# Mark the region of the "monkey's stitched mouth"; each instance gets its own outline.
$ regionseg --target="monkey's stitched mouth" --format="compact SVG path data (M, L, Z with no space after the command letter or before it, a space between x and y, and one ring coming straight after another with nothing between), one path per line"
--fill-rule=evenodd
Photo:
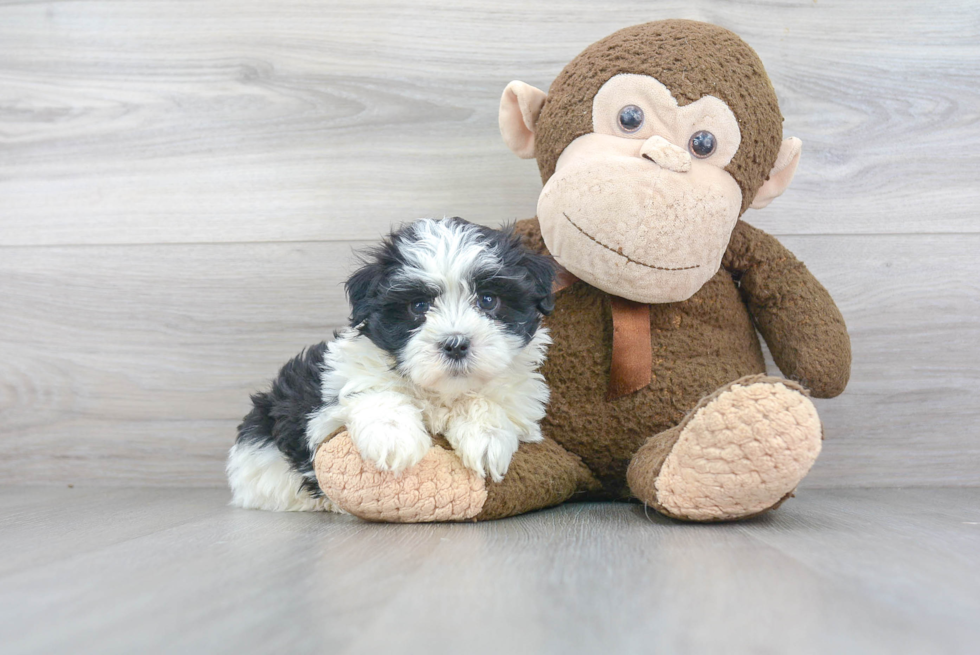
M696 269L701 265L696 265L674 268L658 266L636 260L625 254L619 249L615 249L603 243L578 226L565 212L562 212L569 223L585 236L598 245L627 260L627 262L639 265L656 270L669 271L679 271Z

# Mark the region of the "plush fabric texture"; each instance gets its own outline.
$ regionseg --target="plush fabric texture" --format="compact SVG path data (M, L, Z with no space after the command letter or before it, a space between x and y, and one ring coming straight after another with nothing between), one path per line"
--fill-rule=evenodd
M798 260L772 237L739 220L724 261L729 262L695 296L684 302L650 305L651 350L651 383L637 392L609 401L605 400L611 367L613 334L610 296L578 280L557 294L555 311L545 320L554 341L542 370L553 394L542 426L545 435L582 459L602 485L601 491L589 493L589 498L629 498L626 472L633 455L650 438L678 425L702 398L745 376L765 373L765 365L749 306L758 306L757 292L765 293L766 318L806 307L809 316L840 316L829 295ZM849 370L850 350L843 321L830 320L805 333L809 339L798 338L799 325L780 323L765 331L771 350L797 352L806 345L807 358L781 358L777 364L795 363L785 374L803 373L811 388L826 392L836 391ZM516 227L528 246L546 252L535 218L518 222ZM736 277L744 282L740 291Z
M663 303L686 300L698 290L719 267L743 201L738 183L723 169L701 161L686 173L672 173L636 155L646 149L647 142L589 133L570 145L560 159L561 164L540 194L536 209L545 241L557 261L588 284L636 302ZM604 146L620 148L620 156L610 157L602 150Z
M348 434L344 431L323 444L317 451L315 465L318 482L326 495L345 511L365 520L408 523L443 521L460 521L474 518L482 511L487 500L486 482L472 471L466 468L455 454L441 445L434 446L419 464L397 476L390 472L380 472L372 464L362 460Z
M763 376L753 376L736 381L702 400L680 425L650 439L638 452L628 470L628 482L634 495L669 516L686 520L705 521L727 520L757 514L782 501L808 472L821 450L822 430L816 410L801 387L789 381Z
M718 26L687 20L665 20L625 28L591 45L568 64L551 85L535 130L535 152L543 182L551 177L558 157L573 140L592 131L592 105L594 96L606 81L621 73L651 75L668 87L681 107L708 95L722 99L736 116L741 134L741 147L726 168L742 189L742 212L746 211L774 164L782 141L782 119L775 93L761 61L753 50L735 34Z
M619 122L620 109L639 101L645 108L643 122L632 136L643 143L643 153L652 155L653 161L670 170L689 170L698 158L693 158L687 146L689 138L695 129L708 129L716 138L715 147L709 159L712 165L725 167L739 149L741 139L737 118L724 101L714 96L704 96L692 103L681 106L665 84L647 75L624 73L610 78L598 91L593 101L593 130L597 134L619 137L623 135ZM568 156L567 147L562 157Z
M599 484L579 458L560 447L553 440L547 439L541 443L523 444L514 456L507 474L500 483L488 483L486 502L482 511L475 520L499 519L558 504L589 491L598 491Z
M520 81L513 81L506 87L500 103L499 121L502 133L509 148L523 158L530 158L534 156L534 139L533 126L537 119L546 96L543 92Z
M590 490L598 490L599 484L579 458L567 452L551 440L523 444L513 458L507 474L501 483L481 479L462 465L443 438L435 437L433 447L420 464L397 476L377 471L371 464L362 461L346 431L342 431L318 449L315 461L318 479L326 495L345 511L366 520L405 523L499 519L555 505Z
M761 209L769 205L771 201L783 193L794 177L802 152L802 143L798 137L789 137L784 140L768 178L756 193L750 208Z
M844 391L850 376L851 358L850 340L843 317L827 290L794 255L774 238L740 220L732 234L729 247L723 260L723 266L738 278L743 297L780 370L788 377L799 382L818 398L832 398Z

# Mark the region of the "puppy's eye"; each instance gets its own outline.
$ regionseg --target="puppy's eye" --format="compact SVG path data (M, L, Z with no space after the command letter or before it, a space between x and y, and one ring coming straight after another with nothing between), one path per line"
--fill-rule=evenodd
M430 308L430 304L428 301L419 299L409 303L409 310L415 317L420 317L427 313Z
M491 294L487 294L480 294L477 300L478 307L482 310L487 312L495 310L499 305L499 298Z
M619 113L618 118L619 126L625 131L631 133L636 131L643 125L644 119L644 114L642 109L635 105L629 105L622 108Z
M709 157L716 149L717 143L715 136L710 132L702 130L692 135L689 142L689 150L695 157L703 159Z

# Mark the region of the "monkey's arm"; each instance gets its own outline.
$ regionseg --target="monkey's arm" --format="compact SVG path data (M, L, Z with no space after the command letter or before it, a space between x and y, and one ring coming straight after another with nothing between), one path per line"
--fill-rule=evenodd
M786 376L800 382L817 398L831 398L843 392L850 375L851 355L850 341L842 315L828 292L796 257L773 237L739 220L733 233L722 265L740 279L740 290L759 331L767 342L776 364Z
M435 445L419 464L400 475L378 471L374 465L362 459L345 430L323 444L314 457L317 482L328 498L344 510L367 520L395 522L424 522L498 519L559 504L577 495L600 490L599 483L580 459L549 438L537 443L523 443L514 455L507 473L502 482L493 482L464 467L447 442L440 437L434 438Z

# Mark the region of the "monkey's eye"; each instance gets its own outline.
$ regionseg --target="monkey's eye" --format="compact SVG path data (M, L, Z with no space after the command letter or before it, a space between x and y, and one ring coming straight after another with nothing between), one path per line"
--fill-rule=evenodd
M689 142L689 151L696 157L702 159L709 157L716 150L717 142L714 135L710 132L702 130L692 135Z
M499 298L491 294L484 293L479 295L477 302L479 308L484 311L489 312L495 310L499 305Z
M409 311L416 317L424 316L430 308L430 303L422 298L409 303Z
M644 114L642 109L634 105L628 105L621 109L618 116L618 120L620 127L625 131L631 133L637 131L643 125L644 119Z

